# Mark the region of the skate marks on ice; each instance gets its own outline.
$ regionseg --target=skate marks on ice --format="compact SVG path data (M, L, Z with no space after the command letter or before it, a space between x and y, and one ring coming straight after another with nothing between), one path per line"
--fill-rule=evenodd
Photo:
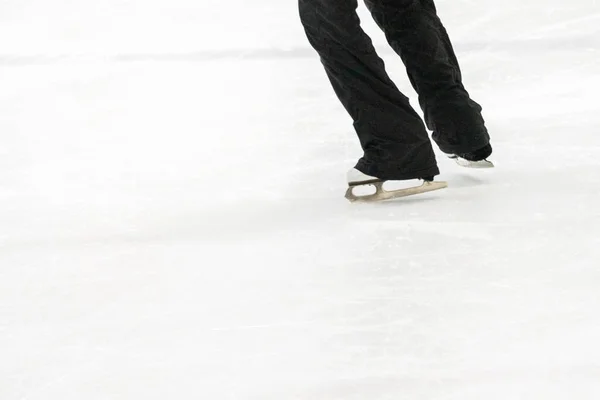
M293 47L247 48L233 48L221 50L205 50L177 52L113 52L104 54L75 52L23 54L9 53L0 53L0 66L16 66L47 65L69 63L107 62L122 63L151 62L155 63L174 62L208 62L224 60L274 60L307 59L314 57L314 51L310 46L298 45ZM575 49L593 49L600 46L600 39L584 36L579 36L574 38L495 40L492 44L488 41L475 41L465 40L457 43L457 47L464 53L468 54L483 51L508 51L526 53L536 50L555 51L567 51ZM383 56L392 58L396 55L392 50L383 46L378 49L378 53Z
M165 52L139 53L133 52L98 54L64 53L32 54L0 54L0 66L15 66L46 65L66 63L103 62L125 63L144 62L205 62L225 60L279 60L311 58L314 54L314 50L307 46L298 46L289 48L265 48L245 49L205 50L182 52Z

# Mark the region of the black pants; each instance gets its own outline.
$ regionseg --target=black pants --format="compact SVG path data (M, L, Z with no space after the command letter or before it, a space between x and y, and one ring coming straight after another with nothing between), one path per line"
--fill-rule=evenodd
M300 15L309 41L319 54L328 76L338 97L353 119L364 153L356 167L364 173L384 179L409 179L435 175L439 173L433 149L422 120L386 73L383 62L377 54L368 35L362 30L356 10L358 0L299 0ZM446 31L437 15L433 0L365 0L376 22L385 33L389 43L403 60L411 82L418 94L427 125L433 132L433 138L444 153L468 153L481 148L490 142L481 113L481 107L470 98L462 83L460 68Z

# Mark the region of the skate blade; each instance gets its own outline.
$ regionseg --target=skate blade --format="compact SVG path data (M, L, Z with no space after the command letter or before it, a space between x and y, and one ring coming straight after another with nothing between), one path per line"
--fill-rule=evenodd
M449 157L451 158L460 166L465 168L478 169L490 169L495 168L495 165L490 161L486 160L474 161L470 161L457 156L453 156L455 157Z
M434 191L447 188L449 183L441 181L425 182L420 186L392 191L387 191L383 189L384 180L376 182L353 184L349 186L345 197L351 202L377 202L395 199ZM353 193L353 189L360 186L364 186L366 185L373 185L376 189L376 193L369 195L357 196Z

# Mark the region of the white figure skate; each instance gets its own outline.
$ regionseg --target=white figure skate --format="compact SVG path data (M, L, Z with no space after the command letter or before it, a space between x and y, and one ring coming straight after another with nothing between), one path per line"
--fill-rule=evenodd
M489 160L485 159L478 161L471 161L458 156L459 155L449 155L448 157L456 162L459 166L467 168L478 169L490 169L496 166Z
M378 178L367 175L356 169L351 169L348 174L348 189L345 197L351 202L375 202L388 200L410 196L438 190L448 187L447 182L425 181L419 186L415 186L403 189L388 191L382 187L386 181ZM362 195L354 195L354 189L365 186L373 186L376 191L374 194Z

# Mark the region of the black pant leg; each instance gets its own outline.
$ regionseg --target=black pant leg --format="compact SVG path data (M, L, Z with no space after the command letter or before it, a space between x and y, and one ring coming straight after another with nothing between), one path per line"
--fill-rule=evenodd
M406 67L411 83L419 95L419 101L424 112L427 125L434 132L433 136L442 151L446 153L464 153L473 151L483 147L489 143L489 136L481 112L481 106L471 99L463 84L459 64L446 31L438 16L433 0L365 0L375 20L386 35L388 41L392 47L401 57Z
M384 179L410 179L436 175L439 173L432 146L422 120L386 73L384 63L376 53L371 40L360 26L360 21L356 12L357 0L299 0L300 16L309 41L319 54L328 76L338 97L354 121L354 126L365 154L357 164L357 168L366 174Z

